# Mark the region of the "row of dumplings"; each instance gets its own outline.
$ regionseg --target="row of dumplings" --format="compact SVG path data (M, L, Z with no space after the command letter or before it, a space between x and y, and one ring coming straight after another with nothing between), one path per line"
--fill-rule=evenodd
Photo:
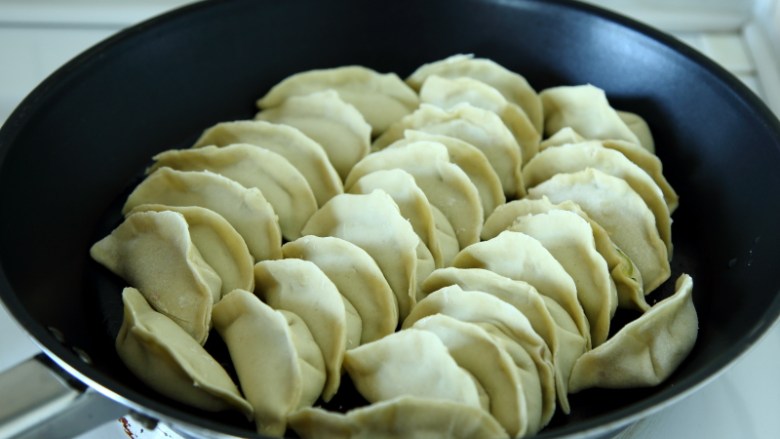
M566 414L570 411L567 394L593 387L619 388L656 385L668 377L692 348L697 332L697 319L692 300L692 279L685 274L678 277L675 293L608 338L611 320L618 305L617 289L606 261L596 249L594 227L610 250L616 249L607 236L575 203L552 204L547 198L512 201L516 220L494 237L466 246L455 255L448 267L437 268L397 206L385 191L378 190L365 194L345 194L335 197L311 218L305 233L340 238L367 249L384 273L391 266L406 267L401 290L393 289L403 330L345 351L342 365L360 394L374 405L411 397L442 399L486 410L493 418L472 414L472 421L491 431L493 419L513 438L536 433L550 421L558 404ZM351 425L350 417L313 408L291 413L290 426L305 437L320 437L322 431L368 428L361 424ZM629 258L615 252L617 275L636 288L642 287L619 269ZM456 419L444 416L440 420L443 431ZM392 405L382 405L383 410L400 410ZM454 412L449 415L461 419L466 413ZM401 305L410 302L408 313Z
M537 432L549 422L557 406L569 414L568 394L591 387L651 386L668 377L694 345L697 327L690 276L679 276L675 295L650 307L644 297L671 277L671 216L678 197L664 177L647 124L637 115L613 110L602 91L592 86L556 87L537 94L522 77L489 60L459 55L419 67L407 80L355 66L306 72L285 79L258 101L257 120L220 123L206 130L190 149L161 152L123 206L124 222L91 249L92 257L131 284L124 292L125 317L116 348L130 370L158 392L204 410L237 409L256 423L259 433L280 436L291 426L302 437L372 437L391 430L405 437L445 431L465 437L519 437ZM345 372L369 405L342 414L311 407L336 395ZM203 347L213 326L227 345L240 386ZM609 337L611 321L617 307L633 308L645 314Z

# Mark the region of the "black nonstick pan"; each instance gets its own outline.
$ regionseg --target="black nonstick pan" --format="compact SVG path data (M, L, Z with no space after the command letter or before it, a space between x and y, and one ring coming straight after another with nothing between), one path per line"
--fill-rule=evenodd
M308 69L358 64L405 77L420 65L462 52L489 58L525 76L537 91L555 85L590 83L605 89L615 107L643 115L653 131L665 174L680 196L680 208L675 212L673 273L689 272L695 280L694 298L700 321L700 334L693 352L669 380L656 388L621 391L594 390L571 396L572 415L557 415L540 437L604 435L680 399L713 378L753 344L780 314L780 123L751 92L727 72L670 37L632 21L594 7L561 1L433 0L411 2L229 0L194 4L128 29L85 52L53 74L22 102L0 131L0 295L7 308L55 362L77 380L136 411L200 433L254 436L253 426L237 415L205 413L182 406L149 390L128 372L115 353L114 338L121 322L120 283L89 259L88 247L119 223L119 208L156 151L189 146L204 129L220 121L252 118L255 100L285 76ZM225 359L224 349L213 336L210 348ZM668 284L658 294L668 294Z

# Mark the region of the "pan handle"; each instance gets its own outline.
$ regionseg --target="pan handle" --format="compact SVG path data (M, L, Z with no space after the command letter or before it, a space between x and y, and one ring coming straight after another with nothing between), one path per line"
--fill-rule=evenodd
M57 365L42 354L26 361L0 374L0 393L2 400L0 407L0 438L28 439L35 438L71 438L93 429L106 422L126 415L130 411L127 407L105 397L93 389L67 379Z

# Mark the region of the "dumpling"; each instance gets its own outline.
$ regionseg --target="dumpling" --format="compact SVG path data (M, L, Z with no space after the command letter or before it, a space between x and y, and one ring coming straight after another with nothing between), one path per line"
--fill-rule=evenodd
M214 326L226 343L242 389L254 409L257 431L262 434L280 436L286 431L286 417L298 408L312 405L322 391L325 381L324 365L322 357L307 328L292 314L284 314L271 308L251 293L243 290L235 290L228 294L214 308Z
M466 55L461 54L451 56L442 60L426 64L420 67L407 78L406 82L415 89L419 91L425 80L432 75L436 75L447 78L468 77L478 80L491 86L500 92L507 100L520 106L525 112L537 131L541 134L543 126L543 113L541 99L523 76L511 71L489 59L481 58L475 58L470 54Z
M444 214L435 206L431 206L436 229L437 237L442 254L443 266L449 266L454 258L460 250L460 247L457 236L451 224Z
M671 296L657 303L648 311L634 321L627 324L604 344L580 357L575 365L570 381L570 388L573 393L590 387L613 388L625 388L654 386L668 378L685 358L694 346L698 331L698 319L692 300L693 279L684 273L676 281L676 292Z
M505 203L506 199L500 180L484 153L469 143L453 137L428 133L415 130L405 130L403 139L399 140L388 146L388 148L401 147L417 141L427 141L440 143L447 148L450 162L455 164L463 170L477 189L483 209L483 214L485 218L497 207Z
M301 317L294 313L284 310L279 310L286 320L299 361L302 378L302 388L301 397L298 404L298 408L312 406L319 398L323 392L327 377L327 371L322 353L308 326Z
M342 181L322 147L299 130L291 126L256 120L240 120L219 123L205 130L192 147L195 148L213 145L220 147L240 143L251 144L281 155L287 159L300 173L307 181L317 201L318 206L323 205L326 201L334 196L343 192Z
M533 286L523 281L513 280L488 270L477 268L465 268L447 267L434 270L421 286L422 298L438 290L448 286L455 285L466 291L480 291L494 296L514 306L526 316L534 329L545 341L552 351L556 341L554 323L540 295Z
M563 127L552 135L545 139L540 144L540 152L550 147L561 146L568 144L585 142L586 139L570 127Z
M376 190L370 194L344 194L334 197L312 216L303 231L303 235L332 236L346 240L365 250L376 262L389 284L397 301L400 319L404 318L416 301L417 284L423 280L418 277L418 247L425 248L409 223L404 219L392 198L384 192ZM431 257L431 267L424 277L433 270Z
M222 216L208 209L196 206L169 206L158 204L147 204L138 206L131 210L128 217L138 212L155 211L170 211L177 212L183 215L187 223L191 240L205 261L219 276L222 282L221 295L224 295L235 289L254 290L253 259L242 237Z
M122 210L123 215L141 204L160 204L176 206L199 206L212 210L226 219L244 239L250 252L255 260L278 259L281 255L281 234L276 215L271 204L267 202L261 191L255 188L249 189L230 179L221 175L206 171L179 171L168 168L160 168L144 179L129 196Z
M416 109L419 103L418 95L394 73L381 74L371 69L361 66L344 66L335 68L312 70L295 74L286 78L272 88L267 94L257 101L257 106L263 110L280 105L291 96L299 96L329 89L335 90L344 101L354 106L371 126L374 135L381 133L394 122Z
M617 246L635 263L641 274L645 296L671 276L667 250L656 228L654 216L642 199L624 180L606 174L595 169L589 169L568 174L559 174L529 190L529 198L538 198L546 196L553 202L560 202L570 200L578 204L590 217L604 228Z
M357 347L361 344L361 340L363 329L362 330L363 325L362 318L352 303L343 295L341 297L345 310L345 325L346 339L345 350L348 350Z
M525 399L524 389L512 358L501 344L484 329L472 323L465 323L445 315L437 314L418 320L411 328L430 332L437 336L444 344L452 357L458 365L470 373L485 390L489 399L489 411L512 437L524 436L532 422ZM538 416L533 422L533 427L538 427L539 413L533 413Z
M555 413L555 389L553 381L554 368L550 367L547 383L542 384L542 377L531 354L520 344L496 327L491 325L481 325L492 337L500 348L506 352L512 360L518 375L521 390L526 400L527 412L527 435L535 434L549 423Z
M602 145L606 148L612 149L620 152L630 160L650 175L661 190L664 195L664 198L669 208L670 213L673 213L679 204L679 196L664 176L662 163L657 156L631 142L616 140L603 140Z
M128 287L123 290L122 295L124 306L124 319L116 340L116 350L122 360L131 372L152 388L168 397L194 407L209 411L218 411L236 409L252 420L253 408L241 395L238 389L226 371L206 350L177 324L167 317L153 310L138 290Z
M484 268L513 279L527 282L536 288L539 293L552 298L567 310L577 324L581 334L587 340L587 347L591 346L589 324L577 296L576 284L572 278L548 250L537 240L525 234L511 231L504 231L494 238L467 247L458 254L453 262L453 267L464 268Z
M652 133L646 121L640 116L631 112L617 110L617 113L620 118L639 140L639 145L651 153L655 153L655 144Z
M539 200L533 200L526 198L510 201L500 206L488 217L483 225L481 236L481 240L485 241L493 238L510 227L518 217L530 214L543 213L559 207L549 202L546 197Z
M398 206L402 216L408 220L421 240L430 251L437 267L441 267L444 263L432 209L427 197L417 184L414 177L402 169L394 168L379 170L366 174L360 178L350 187L349 192L356 194L368 194L376 190L381 190L390 195Z
M90 250L91 257L141 291L154 309L163 314L178 324L199 343L205 343L210 327L212 305L220 299L221 278L204 260L190 238L187 222L182 214L169 211L158 212L139 212L130 216L106 237L94 244Z
M439 337L430 332L414 329L409 329L394 333L383 338L351 350L345 354L344 367L360 394L371 403L383 401L406 395L453 401L474 407L481 407L475 384L467 371L459 366Z
M668 254L672 255L671 220L669 209L661 190L649 175L619 152L605 147L599 142L595 141L584 142L546 149L526 165L523 169L524 182L527 190L560 173L571 173L589 168L597 169L605 173L625 180L643 200L653 213L658 231L667 248Z
M452 225L461 248L478 241L483 219L482 206L476 188L465 173L456 165L450 163L446 147L436 142L419 141L397 148L390 148L372 153L356 164L345 181L345 187L348 191L362 177L377 170L401 169L412 175L417 185L424 193L430 203L441 211Z
M587 139L612 139L629 141L639 145L640 141L610 105L604 91L591 85L579 85L575 86L562 86L545 89L539 94L544 110L544 116L545 134L549 136L566 127L570 127Z
M525 392L526 402L532 429L538 419L542 426L551 418L555 408L555 399L556 385L550 351L543 339L536 333L523 313L511 305L487 293L476 291L465 291L455 284L433 292L424 299L420 301L403 323L402 328L410 328L419 320L435 314L443 314L461 321L478 324L492 335L508 338L508 343L515 343L529 354L533 364L532 368L519 371L526 386ZM521 367L522 363L516 362L516 366Z
M635 265L613 242L606 231L596 222L591 219L577 204L569 200L556 204L551 203L545 195L538 199L525 198L520 200L514 200L499 207L494 212L485 222L482 233L482 240L489 240L510 227L516 219L524 215L544 213L557 209L569 211L575 213L587 221L591 228L597 250L605 259L617 289L619 306L625 308L635 308L642 311L650 308L644 297L641 274Z
M461 104L449 110L444 110L428 104L422 104L418 110L394 124L378 138L374 142L371 148L375 151L383 149L394 142L403 138L406 130L412 129L429 133L453 137L469 143L482 151L499 177L506 197L511 198L522 196L525 192L522 185L521 168L523 159L521 150L511 133L497 115L486 110L474 107L468 104Z
M368 253L356 245L342 239L331 237L320 237L309 235L285 244L282 248L284 258L296 258L310 261L319 267L335 285L339 291L354 307L362 321L362 333L360 339L360 344L371 342L394 332L399 323L397 303L392 291L378 266Z
M569 414L571 409L568 397L568 384L572 369L577 359L588 350L587 341L579 332L579 328L574 320L563 307L550 297L541 296L551 317L556 322L556 333L559 345L557 354L554 358L555 374L555 382L558 401L563 412Z
M576 286L577 296L589 323L592 346L598 346L606 340L609 334L610 323L617 307L617 292L615 284L610 275L606 261L597 251L592 231L588 222L575 213L563 210L553 210L549 212L518 217L508 230L521 232L538 240L553 256L573 279Z
M415 248L416 264L416 269L414 289L414 298L413 303L416 303L416 300L420 285L425 278L436 268L436 266L430 251L428 249L422 242L418 240L418 244Z
M500 439L509 437L497 421L484 410L452 401L419 397L403 396L352 410L345 414L329 412L319 408L310 408L299 411L289 418L290 426L304 439L395 439L399 438L418 439L428 439L444 435L452 439Z
M151 172L162 167L167 167L182 171L210 171L227 177L246 187L259 189L278 215L280 228L283 236L289 240L298 239L302 227L317 208L317 203L310 186L301 173L283 156L274 152L248 144L234 144L223 147L209 146L201 148L165 151L154 156L155 163L147 172Z
M670 212L673 213L678 204L678 195L668 182L663 174L662 168L662 164L658 157L653 153L633 142L610 139L599 141L606 148L616 150L642 169L650 176L661 190ZM540 147L541 150L555 146L560 146L571 143L580 143L587 140L570 127L565 127L560 130L547 139L541 142Z
M420 101L427 104L431 104L446 110L452 108L461 103L467 103L473 106L487 110L498 115L516 139L521 149L524 163L531 159L538 151L540 135L524 111L516 104L508 102L499 91L483 82L468 77L448 78L432 75L427 78L420 89Z
M257 262L255 266L255 294L273 309L288 311L299 316L310 330L314 340L321 350L326 370L326 380L322 395L325 401L329 401L338 389L341 378L341 369L347 341L347 317L343 298L336 287L314 263L298 259L282 259Z
M456 285L466 291L480 291L491 295L513 306L526 316L534 330L545 342L550 350L555 371L556 387L562 410L568 414L570 410L567 397L568 378L575 361L586 350L586 340L579 333L570 316L553 300L539 294L534 287L525 282L507 278L491 271L477 268L465 269L449 267L435 270L425 281L422 286L422 290L426 295L450 285Z
M276 123L286 124L295 127L322 146L341 178L345 178L352 166L369 152L371 140L371 127L356 108L342 100L337 92L332 90L327 90L300 96L291 96L278 106L259 112L255 119Z

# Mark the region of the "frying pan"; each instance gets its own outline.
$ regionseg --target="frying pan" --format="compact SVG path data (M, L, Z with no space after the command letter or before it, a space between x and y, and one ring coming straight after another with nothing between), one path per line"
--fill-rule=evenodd
M119 207L156 152L189 146L204 128L221 121L252 118L255 99L284 77L303 70L357 64L406 76L421 64L462 52L489 58L525 76L537 90L556 85L591 83L606 90L614 107L643 115L653 131L667 178L680 194L680 206L674 216L673 276L686 271L695 278L694 301L701 321L698 342L688 358L668 381L656 388L620 391L592 390L573 395L571 416L557 415L540 437L604 435L682 398L717 375L755 342L780 315L780 194L780 123L750 91L721 68L670 37L638 23L592 6L561 1L504 0L350 1L283 1L232 0L195 4L132 27L81 54L47 79L25 99L0 130L0 296L8 309L59 368L96 391L140 413L204 434L254 436L253 427L237 415L204 413L181 405L148 390L120 362L112 345L121 320L121 282L89 260L88 247L120 222ZM209 348L225 362L225 348L212 336ZM669 294L669 285L663 286L655 298Z

